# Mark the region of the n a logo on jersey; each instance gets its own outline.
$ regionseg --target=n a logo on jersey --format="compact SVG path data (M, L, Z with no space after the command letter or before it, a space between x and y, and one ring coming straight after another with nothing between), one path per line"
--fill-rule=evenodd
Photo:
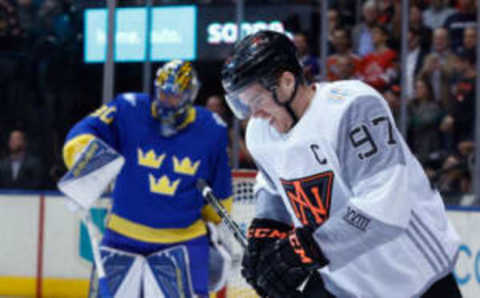
M281 179L282 185L288 197L295 215L303 225L310 225L314 227L320 226L329 216L329 212L331 204L331 197L334 175L333 171L329 171L307 177L291 180L287 180Z

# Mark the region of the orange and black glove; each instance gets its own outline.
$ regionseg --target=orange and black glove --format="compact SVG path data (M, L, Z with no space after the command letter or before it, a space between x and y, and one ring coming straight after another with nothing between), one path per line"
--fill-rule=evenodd
M286 239L293 226L275 220L254 218L248 230L248 247L242 259L242 269L241 271L242 275L246 280L257 292L261 296L265 298L266 294L257 284L257 280L259 272L256 270L261 253L266 249L273 245L277 240Z
M320 248L313 237L314 228L306 226L291 231L288 238L276 240L273 246L263 251L258 262L256 270L258 273L256 280L257 287L263 291L265 296L272 297L301 297L300 293L296 289L311 273L320 268L326 266L329 262L323 254Z

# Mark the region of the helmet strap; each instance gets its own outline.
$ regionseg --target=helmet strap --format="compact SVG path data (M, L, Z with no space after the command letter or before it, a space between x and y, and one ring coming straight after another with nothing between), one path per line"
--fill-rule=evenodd
M279 105L285 108L291 117L293 121L292 127L295 126L298 121L299 120L297 116L294 112L292 108L291 104L295 97L298 90L299 83L297 77L295 80L295 84L294 89L288 101L284 102L283 103L278 100L277 92L276 91L276 86L270 89L271 93L272 91L274 101Z

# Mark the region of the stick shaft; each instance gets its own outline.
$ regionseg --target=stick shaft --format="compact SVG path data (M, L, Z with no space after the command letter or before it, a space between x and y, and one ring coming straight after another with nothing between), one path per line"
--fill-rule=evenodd
M219 201L215 196L209 186L205 184L205 185L201 191L205 199L212 205L215 210L227 227L232 233L235 238L240 244L245 250L248 245L248 241L236 222L232 219L228 213Z

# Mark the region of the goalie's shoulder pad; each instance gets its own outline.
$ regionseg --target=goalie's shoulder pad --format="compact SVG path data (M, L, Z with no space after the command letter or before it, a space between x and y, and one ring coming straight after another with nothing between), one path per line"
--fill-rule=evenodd
M218 129L223 130L227 128L227 125L219 115L209 110L204 107L199 106L195 106L196 112L197 113L198 121L202 122L205 125L212 129Z
M141 93L127 92L129 93L122 93L118 95L115 99L116 102L120 105L125 105L131 108L135 108L139 106L139 104L141 104L149 101L149 97L147 94Z

